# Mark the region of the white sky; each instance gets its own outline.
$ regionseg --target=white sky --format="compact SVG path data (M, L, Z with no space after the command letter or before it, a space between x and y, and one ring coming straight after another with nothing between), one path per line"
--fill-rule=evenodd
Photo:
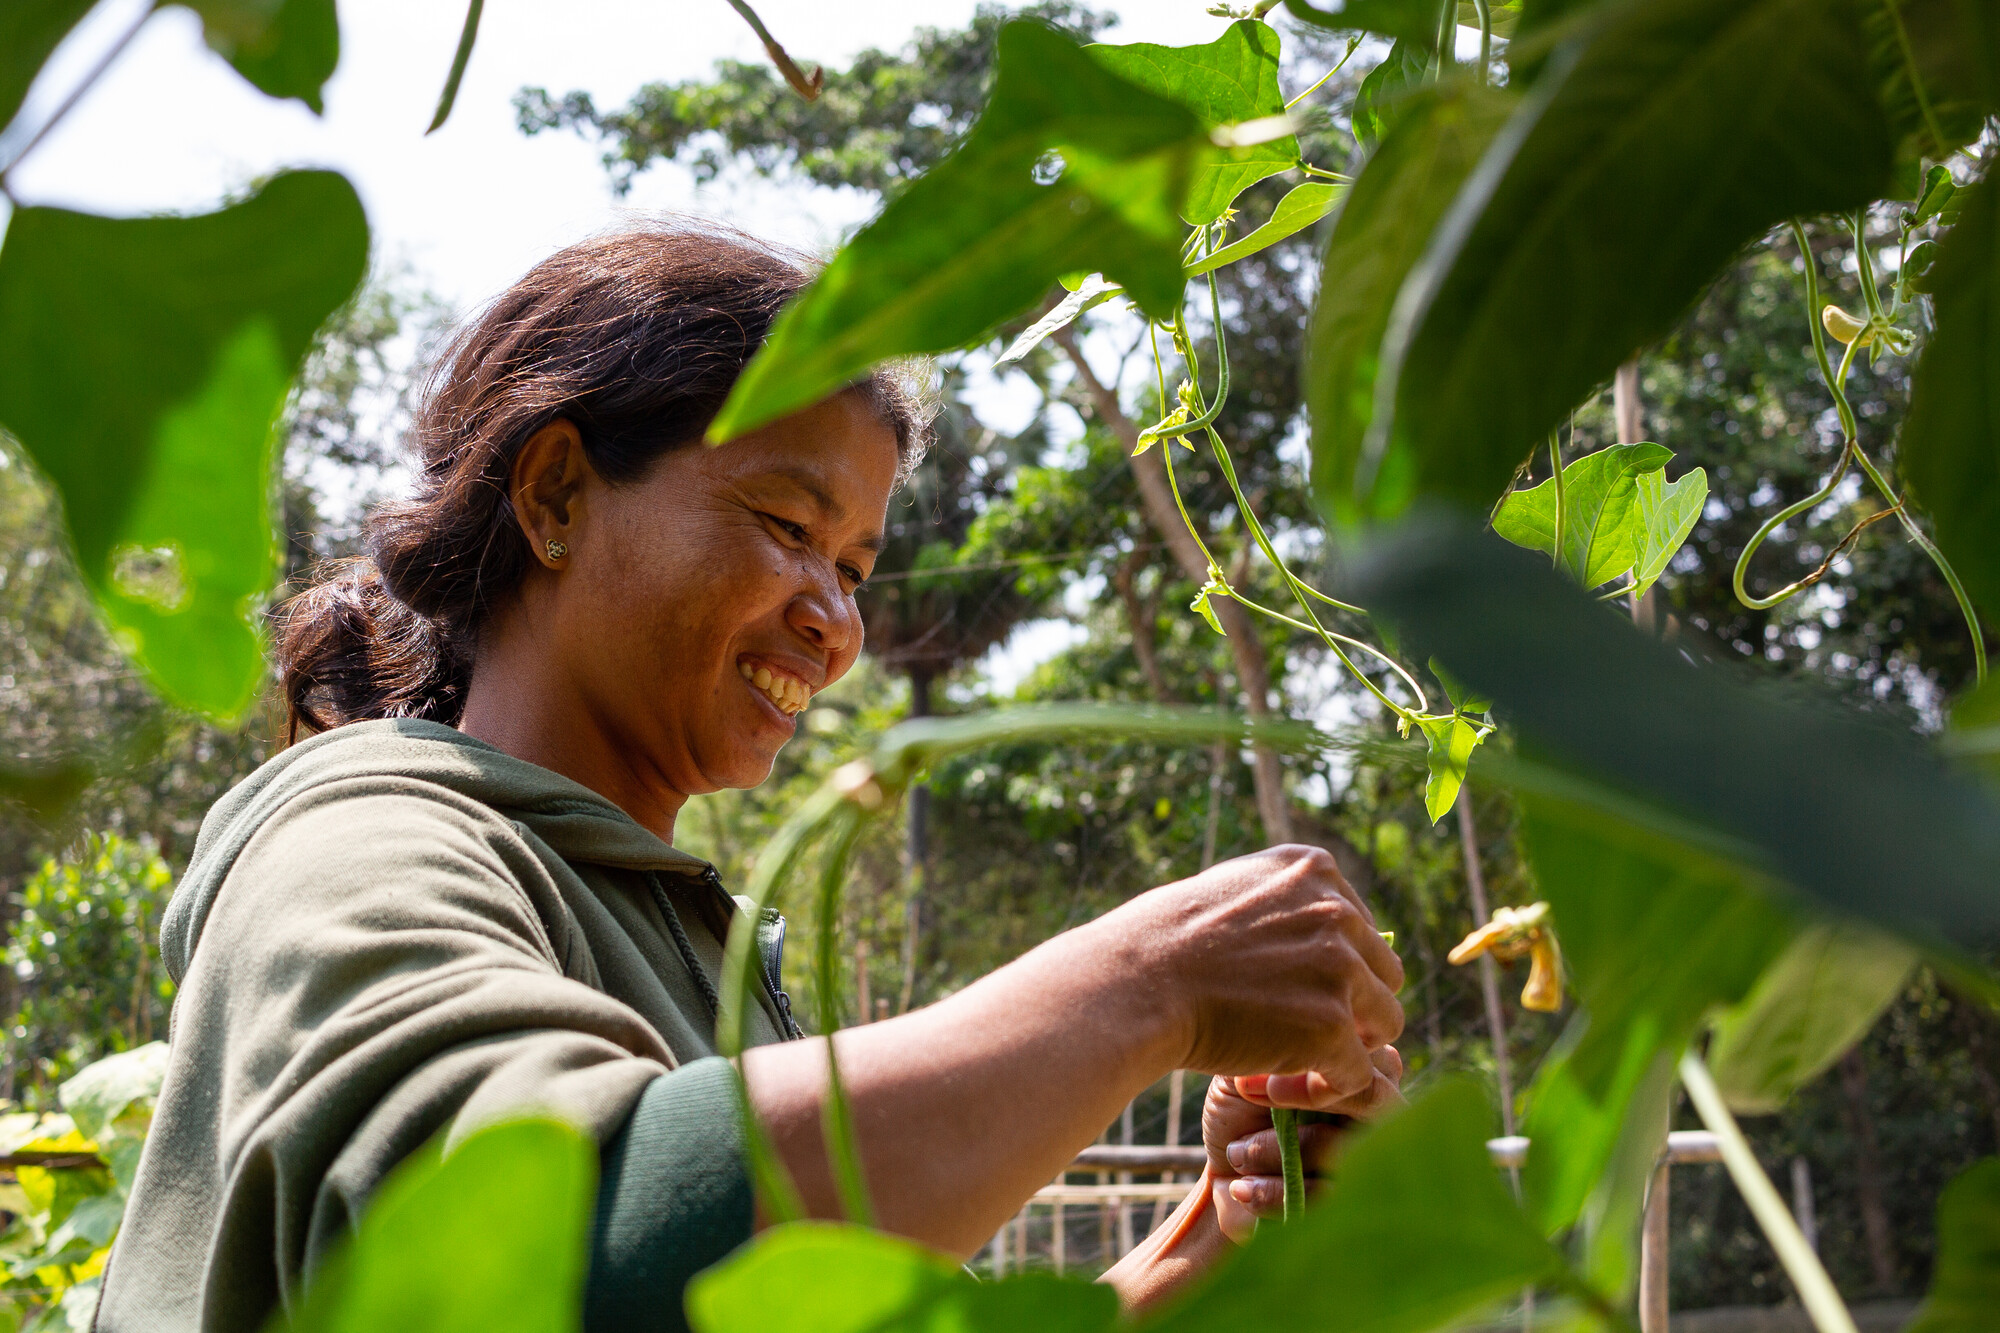
M525 84L590 91L600 107L620 107L643 82L702 77L719 57L763 61L761 46L724 0L490 0L452 120L434 136L423 136L448 67L465 10L458 0L341 0L342 59L326 93L326 116L260 94L204 46L193 12L176 7L156 14L98 84L11 178L19 199L114 214L203 210L254 178L286 165L332 166L345 172L363 195L382 261L407 263L436 293L462 309L486 299L547 253L615 222L625 208L712 212L774 239L818 248L866 216L868 203L830 191L772 186L698 188L678 167L652 168L624 201L613 197L595 145L567 132L525 138L515 129L511 98ZM762 1L758 12L797 60L842 65L864 46L900 47L918 24L961 25L974 9L970 0ZM55 103L143 8L146 0L104 0L36 84L24 123ZM1203 14L1203 0L1140 0L1112 40L1203 41L1218 35L1225 21Z

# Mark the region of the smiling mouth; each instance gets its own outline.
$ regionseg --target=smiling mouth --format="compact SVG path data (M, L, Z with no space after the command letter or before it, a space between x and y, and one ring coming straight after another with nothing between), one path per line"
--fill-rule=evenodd
M765 694L780 711L789 717L805 710L810 702L812 691L805 683L792 676L774 673L764 666L754 666L747 661L739 662L739 672L746 681Z

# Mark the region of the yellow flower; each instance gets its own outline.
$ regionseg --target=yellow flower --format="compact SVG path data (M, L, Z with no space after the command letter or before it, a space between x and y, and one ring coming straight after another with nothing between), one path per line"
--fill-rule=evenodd
M1470 933L1448 954L1448 962L1459 966L1487 953L1504 963L1530 956L1530 974L1521 996L1522 1007L1539 1012L1559 1012L1563 1001L1560 948L1549 919L1550 907L1545 901L1519 908L1503 907L1496 910L1489 922Z

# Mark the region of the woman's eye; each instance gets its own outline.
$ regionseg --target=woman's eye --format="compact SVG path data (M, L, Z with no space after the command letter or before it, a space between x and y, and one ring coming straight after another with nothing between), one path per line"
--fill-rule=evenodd
M848 579L853 586L852 591L859 593L866 585L866 578L856 567L844 565L840 567L841 574Z
M804 541L807 535L805 527L800 524L782 519L768 513L765 517L795 541Z

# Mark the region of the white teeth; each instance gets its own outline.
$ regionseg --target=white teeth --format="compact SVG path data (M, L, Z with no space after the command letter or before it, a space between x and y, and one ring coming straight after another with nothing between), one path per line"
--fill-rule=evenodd
M751 680L754 675L754 668L747 662L739 662L739 669L740 673L744 679Z

